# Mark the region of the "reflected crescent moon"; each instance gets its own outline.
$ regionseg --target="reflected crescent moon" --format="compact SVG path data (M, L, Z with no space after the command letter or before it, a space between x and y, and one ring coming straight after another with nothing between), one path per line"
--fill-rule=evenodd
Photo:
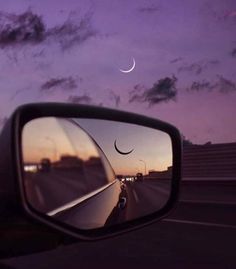
M115 149L119 154L123 155L127 155L131 153L134 149L131 150L127 152L120 151L117 147L116 141L115 139L114 145Z
M122 69L118 69L123 73L128 73L132 71L135 67L136 63L135 64L135 60L133 57L133 64L131 68L127 70Z

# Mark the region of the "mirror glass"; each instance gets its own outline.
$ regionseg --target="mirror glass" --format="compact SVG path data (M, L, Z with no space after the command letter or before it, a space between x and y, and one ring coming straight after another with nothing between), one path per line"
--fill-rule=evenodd
M135 219L158 211L165 205L169 198L171 190L172 170L172 145L169 135L159 130L133 124L106 120L45 117L32 120L24 126L22 135L23 179L25 192L28 203L32 208L57 220L77 228L87 230L116 224Z

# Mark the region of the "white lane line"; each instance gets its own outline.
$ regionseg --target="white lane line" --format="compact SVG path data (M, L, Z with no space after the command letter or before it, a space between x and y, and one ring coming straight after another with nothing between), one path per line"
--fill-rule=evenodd
M116 180L112 182L108 184L107 184L104 186L79 198L72 201L62 206L47 213L48 216L52 216L58 213L73 207L74 206L84 201L97 194L101 192L116 182Z
M36 194L38 199L41 204L44 204L44 199L41 191L39 187L36 185L35 188Z
M139 201L139 199L137 194L135 190L133 188L132 191L136 202L137 204Z
M229 228L236 229L236 225L220 224L216 223L204 222L193 221L185 220L173 219L165 218L167 219L163 219L163 221L170 222L180 223L189 224L199 225L206 226L212 226L222 228Z
M211 204L226 205L235 205L236 207L236 202L223 202L219 201L205 200L194 200L180 199L179 202L190 203L202 204L204 203Z

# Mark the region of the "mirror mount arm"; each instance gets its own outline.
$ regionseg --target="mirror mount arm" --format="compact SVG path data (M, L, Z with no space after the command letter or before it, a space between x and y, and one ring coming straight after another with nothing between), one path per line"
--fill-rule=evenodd
M0 225L0 259L4 259L14 257L28 255L40 252L52 250L62 245L67 245L78 242L78 239L72 238L55 230L51 229L45 225L40 224L33 221L28 221L26 217L25 219L6 222Z

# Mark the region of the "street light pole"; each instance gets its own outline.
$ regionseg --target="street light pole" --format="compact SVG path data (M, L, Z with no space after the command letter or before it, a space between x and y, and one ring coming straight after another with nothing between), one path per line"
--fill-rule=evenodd
M144 165L145 174L143 175L146 175L146 162L145 161L140 159L139 161L141 161Z
M54 161L56 161L57 157L57 152L56 145L55 141L51 138L47 136L47 137L44 138L49 141L53 144L54 150Z

